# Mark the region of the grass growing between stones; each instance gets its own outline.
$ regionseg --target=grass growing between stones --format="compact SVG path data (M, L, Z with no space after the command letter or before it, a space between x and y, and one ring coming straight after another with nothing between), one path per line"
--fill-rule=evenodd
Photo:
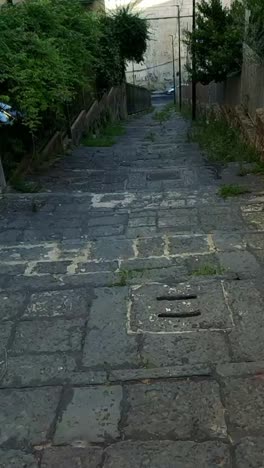
M224 185L221 187L220 188L218 192L219 196L220 196L225 199L229 197L234 197L242 195L248 193L250 193L250 190L245 187L244 187L237 185L233 185L229 184L231 185Z
M193 271L192 274L194 276L209 276L220 275L224 273L225 271L226 270L220 267L214 266L208 264L204 264L206 265L203 265L199 268L198 269Z
M239 172L238 175L242 177L247 175L249 174L264 175L264 162L260 162L262 161L258 162L250 168L242 167Z
M117 141L117 137L125 134L125 129L123 125L118 122L108 124L108 125L101 129L100 133L97 135L87 135L82 139L82 143L84 146L97 147L110 147L114 145Z
M147 140L153 142L156 140L156 134L154 132L150 132L145 136L145 140Z
M189 119L191 118L191 108L190 106L183 103L182 106L181 110L180 110L178 102L175 106L174 102L170 102L160 111L156 111L153 116L153 119L159 121L160 123L161 124L169 119L174 112L181 113L181 114L184 118Z
M31 182L26 182L23 178L22 176L14 176L9 181L12 188L18 192L25 193L36 193L40 192L41 188L40 184Z
M170 118L171 114L175 111L175 107L174 103L167 103L169 104L165 105L161 111L155 111L154 116L153 114L153 119L160 122L161 123L166 121Z
M236 161L241 163L246 162L254 162L258 163L260 156L256 149L249 145L241 139L240 133L237 129L230 127L224 119L215 120L213 119L208 121L204 119L198 119L193 126L190 135L191 140L198 142L202 149L206 151L209 160L216 162L228 163Z

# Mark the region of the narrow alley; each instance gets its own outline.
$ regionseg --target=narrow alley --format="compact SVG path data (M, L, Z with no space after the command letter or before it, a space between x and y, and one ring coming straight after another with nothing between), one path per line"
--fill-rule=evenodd
M79 147L56 164L47 175L38 176L43 191L33 194L6 193L1 195L0 206L0 289L1 348L0 369L0 468L195 468L262 468L264 458L264 299L263 281L264 261L264 190L256 176L249 176L252 193L225 200L218 196L219 185L236 177L232 167L223 170L221 179L216 168L207 162L196 144L187 141L189 123L176 113L163 123L153 119L153 113L128 120L125 133L114 146L106 148Z

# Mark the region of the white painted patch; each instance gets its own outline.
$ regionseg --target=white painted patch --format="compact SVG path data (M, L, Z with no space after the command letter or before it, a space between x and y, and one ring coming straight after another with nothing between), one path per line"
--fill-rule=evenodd
M94 208L114 208L117 206L124 207L128 206L134 202L136 198L136 195L132 193L128 193L126 191L123 195L123 199L121 201L119 197L120 195L119 193L117 199L115 199L115 194L93 194L92 197L91 201L93 209ZM107 201L104 201L104 198L106 195L113 198Z

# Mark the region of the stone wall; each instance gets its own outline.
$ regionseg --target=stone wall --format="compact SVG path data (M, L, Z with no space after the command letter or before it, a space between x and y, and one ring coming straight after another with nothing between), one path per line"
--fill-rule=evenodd
M100 127L105 122L109 120L112 121L124 119L127 117L126 102L126 94L125 85L122 85L111 89L108 94L105 93L100 100L95 100L92 104L89 109L82 109L77 117L71 126L71 141L75 146L79 143L83 133L97 132ZM69 137L62 132L56 132L56 133L47 144L41 153L43 157L64 151L69 142Z
M101 126L108 121L116 121L126 119L129 112L130 113L139 112L150 108L151 102L150 93L145 89L124 84L118 87L114 87L110 89L109 93L105 93L100 100L95 100L89 108L90 109L82 109L77 117L71 126L71 140L74 145L78 145L84 132L87 133L94 133L98 132ZM69 142L69 138L61 132L57 132L51 139L45 147L42 152L43 157L63 151ZM127 96L126 86L129 90L129 99Z
M150 92L146 89L142 87L132 85L128 83L126 84L127 106L127 110L128 114L131 114L143 111L151 107L151 97Z

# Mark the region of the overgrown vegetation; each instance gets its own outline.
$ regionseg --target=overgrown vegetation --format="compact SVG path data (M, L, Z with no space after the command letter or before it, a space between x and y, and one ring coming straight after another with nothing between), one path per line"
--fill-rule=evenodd
M213 266L209 264L204 264L206 265L203 265L199 268L198 269L193 271L192 274L194 276L208 276L221 275L225 273L225 269L221 267L215 266Z
M229 184L231 185L224 185L221 187L220 188L218 192L219 196L220 196L225 199L229 197L236 197L243 194L250 193L250 190L245 187L239 185L235 185Z
M13 189L14 189L19 192L24 193L36 193L40 191L41 187L39 184L32 182L26 182L23 178L18 176L15 176L10 179L10 183Z
M81 0L26 0L15 5L9 4L0 7L0 67L1 71L0 84L0 100L10 104L20 112L23 127L20 133L15 135L15 145L9 134L7 139L5 130L1 128L1 142L6 138L10 143L8 147L1 145L0 152L7 154L10 174L24 153L35 148L36 138L51 131L69 128L70 120L69 110L74 106L77 113L81 110L85 95L100 94L114 85L118 85L124 80L126 61L131 60L138 62L142 60L149 36L148 22L132 11L129 6L119 8L111 15L104 12L96 13L86 8ZM30 137L25 142L21 134L27 131ZM15 147L22 147L18 152ZM10 163L12 157L15 163Z
M208 120L202 119L198 119L194 124L191 131L191 139L199 143L202 149L206 151L208 159L215 162L228 163L234 161L240 162L242 164L244 162L257 162L259 159L259 155L256 149L252 147L243 141L238 130L232 127L223 119L212 119Z
M155 132L150 131L150 132L147 133L145 137L145 141L146 140L153 142L156 140L156 136Z
M167 121L175 110L175 106L174 103L169 103L163 107L162 110L158 111L156 110L153 116L153 119L160 122L160 124L164 122L165 121Z
M116 282L115 281L114 286L117 286L122 287L128 285L131 280L136 277L141 278L143 275L144 270L142 269L127 270L123 269L118 272L118 278Z
M241 69L242 59L242 46L244 31L244 6L239 0L235 0L232 4L230 8L224 7L221 0L201 0L197 6L197 25L194 31L186 31L186 36L185 40L191 56L195 53L196 61L196 67L193 71L191 65L187 65L187 69L196 82L207 84L213 81L219 82L225 80L229 74L235 73Z
M239 172L238 175L242 177L243 177L249 174L264 175L264 163L260 161L258 162L256 162L253 166L249 167L242 167Z
M249 9L250 13L249 22L247 26L246 37L246 41L251 48L258 54L260 60L263 61L264 53L264 4L263 0L245 0L245 6Z
M116 139L117 136L121 136L125 134L125 128L121 123L118 122L114 123L110 123L101 129L99 134L89 135L84 136L81 143L85 146L102 147L109 147L115 144L117 140Z
M179 105L177 102L176 105L172 102L170 102L163 107L162 110L158 111L156 110L153 115L153 119L157 121L161 124L169 119L174 112L180 112ZM181 112L182 116L186 118L190 118L191 116L191 107L184 103L183 102Z

